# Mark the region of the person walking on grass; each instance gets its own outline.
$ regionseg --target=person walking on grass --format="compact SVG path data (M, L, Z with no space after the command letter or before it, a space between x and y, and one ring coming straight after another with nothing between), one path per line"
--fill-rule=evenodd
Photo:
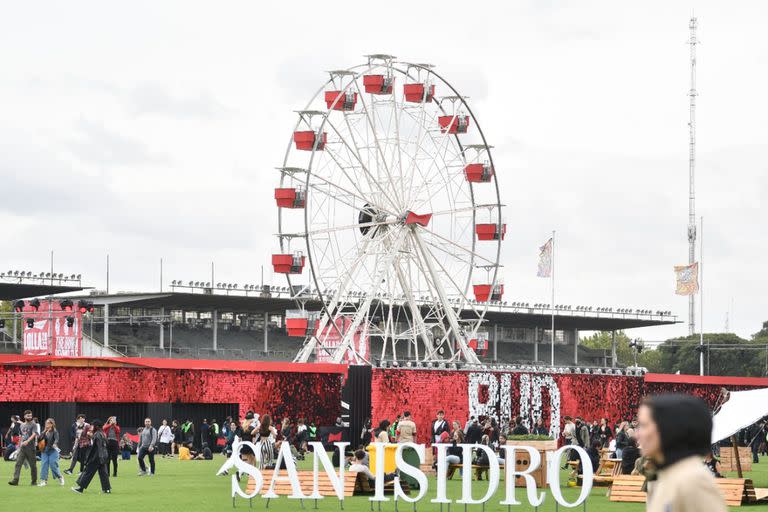
M71 488L75 493L82 494L89 485L96 473L98 473L102 489L102 493L111 494L111 488L108 469L109 455L107 444L107 440L103 430L103 425L101 421L94 419L92 423L91 437L92 443L88 450L85 459L85 469L77 481L77 485Z
M31 485L37 485L37 469L35 448L38 436L32 413L29 409L24 412L24 422L20 428L20 442L12 480L7 483L16 487L19 483L20 472L25 462L30 466L31 474Z
M103 427L103 431L106 438L109 460L107 464L107 469L109 473L110 463L112 466L112 476L117 478L118 458L120 450L119 445L121 437L121 429L117 422L116 416L111 416Z
M154 476L155 472L155 461L154 457L158 439L157 431L153 426L150 418L145 419L144 427L141 432L137 452L140 470L137 476L143 476L145 475ZM144 456L148 456L150 465L150 470L148 473L144 460Z
M79 414L73 427L74 437L74 447L70 467L63 474L72 475L77 463L80 462L80 473L84 472L84 461L91 443L91 437L89 434L91 427L85 420L85 414Z
M41 435L42 448L41 451L41 470L40 481L38 485L42 487L47 485L48 473L49 468L54 479L58 480L62 486L66 484L59 468L59 458L60 450L58 445L59 441L59 433L56 428L55 420L49 417L45 423L45 428Z

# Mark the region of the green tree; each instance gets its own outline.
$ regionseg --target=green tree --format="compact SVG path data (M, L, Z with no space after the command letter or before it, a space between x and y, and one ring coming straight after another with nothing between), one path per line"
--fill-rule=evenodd
M712 375L739 376L764 376L766 371L766 358L768 354L763 346L768 340L754 336L752 340L746 340L732 333L704 333L704 344L705 374ZM699 374L700 339L698 335L669 339L657 348L661 353L661 360L660 371L666 373Z
M619 366L634 366L634 349L629 345L631 340L623 331L616 331L617 358ZM582 345L588 348L606 350L610 351L612 344L612 333L609 331L601 331L595 333L591 336L580 339ZM657 371L658 361L659 357L654 352L654 350L646 349L638 353L637 362L638 366L644 366L651 371Z
M756 333L752 336L753 341L757 341L757 340L762 338L767 339L762 341L767 342L768 342L768 321L764 321L762 325L762 329Z

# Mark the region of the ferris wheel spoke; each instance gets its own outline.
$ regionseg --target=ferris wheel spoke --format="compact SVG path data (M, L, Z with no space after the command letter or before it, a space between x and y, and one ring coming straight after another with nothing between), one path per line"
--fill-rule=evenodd
M370 171L363 161L356 147L354 151L349 145L338 129L331 120L327 116L326 122L332 129L340 140L341 142L348 151L357 161L366 177L368 182L373 190L374 183L381 193L389 202L392 208L397 209L397 204L384 189L378 180ZM329 148L326 145L326 150Z
M436 270L433 265L434 260L422 243L418 230L413 230L409 233L415 241L419 251L426 265L430 275L433 280L435 288L442 304L442 309L446 316L463 357L466 361L479 364L479 360L474 352L470 350L465 339L462 335L462 329L460 328L458 316L450 305Z
M397 205L401 210L404 206L403 199L398 192L396 185L396 181L390 170L387 160L381 146L374 121L368 113L368 109L365 100L365 96L359 87L357 79L354 83L361 101L362 109L367 123L374 140L376 150L381 160L381 164L390 182L392 191L398 201ZM345 119L347 119L347 115L345 113Z
M497 263L451 240L423 226L419 226L421 232L427 233L433 237L458 249L467 254L484 262L489 265L497 265ZM432 243L430 244L445 251L445 248L438 243ZM428 240L427 243L431 243Z
M335 162L337 167L341 172L349 183L351 183L358 193L357 198L361 200L365 204L372 206L379 210L390 214L395 215L391 208L386 207L377 200L375 200L373 194L367 194L360 189L358 181L352 178L347 171L347 168L351 168L351 166L346 166L338 160L338 155L331 151L329 151L326 145L326 151L330 158ZM345 189L329 179L328 180L322 180L332 185L341 190Z

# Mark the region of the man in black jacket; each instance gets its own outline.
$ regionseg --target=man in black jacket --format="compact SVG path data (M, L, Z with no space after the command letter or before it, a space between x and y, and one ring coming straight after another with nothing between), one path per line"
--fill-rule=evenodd
M478 422L477 418L473 418L467 430L465 438L465 444L479 444L482 438L483 431Z
M98 471L103 493L111 493L111 488L107 466L109 460L109 456L107 446L107 441L102 429L103 423L99 420L92 420L92 443L88 450L85 459L85 469L77 482L78 486L72 487L72 491L82 494L88 486L95 475Z

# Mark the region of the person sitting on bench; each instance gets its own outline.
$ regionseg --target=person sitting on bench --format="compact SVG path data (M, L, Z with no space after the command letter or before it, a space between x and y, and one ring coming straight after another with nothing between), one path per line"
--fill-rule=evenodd
M364 462L366 454L364 450L357 450L354 454L354 458L352 463L349 468L349 472L355 472L359 474L364 474L372 487L375 483L375 476ZM387 482L394 480L396 472L384 474L384 481Z

